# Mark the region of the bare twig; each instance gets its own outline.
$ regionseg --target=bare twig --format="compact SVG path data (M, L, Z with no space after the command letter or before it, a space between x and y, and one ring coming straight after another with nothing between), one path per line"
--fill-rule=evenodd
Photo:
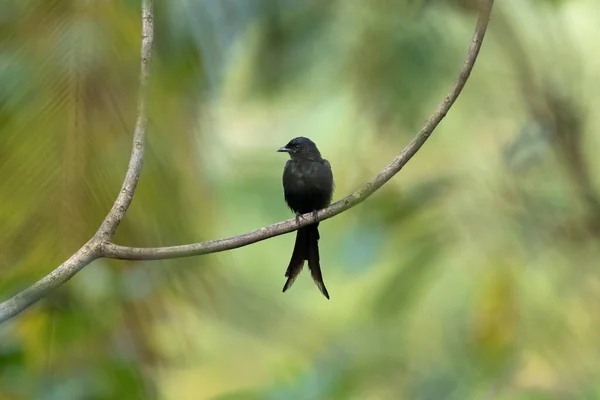
M447 113L458 97L470 75L482 44L490 17L493 4L493 0L484 0L481 5L478 21L468 53L458 79L448 94L428 120L417 136L406 146L398 156L375 177L358 190L341 200L318 212L317 220L321 221L337 215L357 205L365 200L398 173L402 168L422 146ZM296 230L315 221L314 216L310 213L303 215L298 226L293 218L248 233L228 238L178 246L149 248L127 247L105 242L101 249L102 255L111 258L133 260L152 260L184 257L214 253L241 247Z
M56 288L68 280L84 267L100 256L93 238L82 247L66 261L49 274L28 288L18 293L8 300L0 303L0 323L5 321L21 312L45 296L52 290Z
M110 240L129 207L139 179L143 162L144 146L148 117L147 117L145 96L149 73L149 65L151 58L154 32L153 13L153 0L142 0L142 26L140 90L138 104L138 111L131 156L128 169L121 190L110 211L93 238L82 247L72 256L49 274L28 288L22 291L8 300L0 303L0 323L18 314L67 281L92 261L102 256L101 247L103 242Z
M152 49L154 37L153 4L153 0L142 0L142 25L141 58L140 89L139 88L137 117L134 134L132 151L128 168L121 190L110 211L101 225L96 235L103 240L110 240L125 214L131 203L140 175L143 163L146 132L148 120L146 101L146 91L150 71L149 66L152 54Z
M102 257L135 260L165 259L213 253L241 247L276 236L293 231L314 221L312 214L305 214L298 225L291 219L281 222L241 235L224 239L186 245L154 248L140 248L120 246L110 242L111 237L122 219L130 204L138 181L142 165L145 134L147 119L145 101L145 89L149 74L148 65L150 60L153 40L152 0L142 0L143 23L142 47L141 86L138 115L131 158L126 177L121 190L111 210L94 237L64 263L32 286L0 304L0 323L21 312L44 296L51 290L59 286L96 258ZM458 97L468 79L478 55L488 24L494 0L483 0L475 32L465 61L459 76L451 90L418 134L402 151L399 155L374 178L355 192L318 213L317 220L324 220L339 214L359 204L380 188L396 174L422 146L447 113Z

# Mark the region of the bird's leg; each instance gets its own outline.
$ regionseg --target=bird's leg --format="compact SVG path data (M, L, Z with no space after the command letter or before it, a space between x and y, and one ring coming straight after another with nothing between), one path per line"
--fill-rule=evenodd
M298 212L296 212L295 215L296 224L299 225L300 221L300 219L304 219L302 216L302 214ZM317 221L318 217L318 210L316 209L312 211L312 215L315 221Z

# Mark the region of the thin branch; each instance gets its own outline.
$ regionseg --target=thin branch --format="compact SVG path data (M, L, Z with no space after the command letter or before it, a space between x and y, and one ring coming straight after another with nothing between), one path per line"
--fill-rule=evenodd
M148 118L146 108L146 91L149 74L149 64L151 59L154 31L152 0L142 0L142 29L141 52L141 71L137 118L134 135L132 152L127 172L121 190L108 214L93 238L82 247L66 261L46 276L28 288L0 304L0 324L21 312L45 296L52 290L66 282L82 269L94 260L102 256L101 249L102 242L110 240L130 205L140 176L143 161L145 137Z
M428 120L417 136L406 146L398 156L375 177L358 190L341 200L318 212L317 220L321 221L333 217L357 205L365 200L397 174L422 146L445 116L460 94L469 77L480 50L487 28L494 0L485 0L481 3L478 21L468 53L458 78L448 94ZM303 215L299 225L292 219L270 225L248 233L228 238L178 246L147 248L129 247L117 245L109 242L104 242L101 249L102 255L109 258L132 260L153 260L184 257L214 253L241 247L296 230L301 227L315 222L314 216L310 213Z
M153 5L153 0L142 0L142 25L141 58L140 89L139 88L137 117L134 134L132 151L128 168L121 190L110 211L101 225L96 235L103 240L110 240L125 214L131 203L142 170L146 134L148 119L146 101L146 94L150 71L149 65L151 59L154 36Z
M94 260L100 257L97 248L97 243L92 239L82 247L66 261L46 276L31 286L15 295L10 299L0 303L0 324L23 311L38 301L52 290L63 284L83 268Z

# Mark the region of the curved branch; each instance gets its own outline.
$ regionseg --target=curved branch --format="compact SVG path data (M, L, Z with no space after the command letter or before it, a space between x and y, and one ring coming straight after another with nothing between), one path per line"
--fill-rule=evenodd
M141 52L141 70L137 117L133 142L133 147L127 172L121 189L110 211L92 239L91 239L66 261L33 285L0 304L0 323L18 314L45 296L52 290L66 282L82 269L94 260L102 256L101 246L104 241L110 240L130 205L140 176L143 160L146 131L148 118L146 108L146 90L149 74L149 64L151 59L154 31L152 0L142 0L142 29Z
M18 314L62 284L95 259L102 257L137 260L144 259L164 259L212 253L240 247L293 231L314 221L312 214L305 214L298 226L293 219L271 225L249 233L229 238L187 245L156 248L139 248L119 246L109 242L130 204L142 169L147 118L145 98L154 33L152 0L142 0L142 36L140 92L137 119L130 162L122 188L111 210L92 239L88 242L66 261L49 274L28 288L0 304L0 323ZM343 212L362 202L386 183L403 167L422 146L453 105L469 77L480 49L487 27L494 0L483 0L476 29L463 67L457 80L447 96L428 120L417 136L406 146L398 156L375 177L361 188L345 198L320 211L317 216L317 220L325 220Z
M480 50L487 28L494 0L484 0L481 4L478 21L468 53L458 78L448 94L428 120L417 136L404 148L400 154L375 177L358 190L341 200L318 212L317 220L321 221L339 214L357 205L365 200L397 174L422 146L445 116L460 94L469 77ZM109 258L132 260L152 260L184 257L214 253L241 247L296 230L301 227L315 222L314 216L310 213L304 215L299 224L292 219L270 225L248 233L223 239L185 245L150 248L127 247L108 242L104 242L100 250L102 255Z

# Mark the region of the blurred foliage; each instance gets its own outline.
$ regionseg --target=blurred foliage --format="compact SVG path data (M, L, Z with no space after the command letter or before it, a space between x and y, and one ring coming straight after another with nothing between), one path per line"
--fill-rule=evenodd
M571 399L600 399L598 317L593 306L600 301L600 191L599 126L600 58L596 52L600 4L593 0L498 0L486 41L464 93L428 143L396 178L362 205L321 224L321 263L333 300L324 302L305 271L289 293L280 293L294 237L288 234L233 251L200 257L152 262L96 261L51 296L0 327L0 399L111 399L134 398L195 399ZM296 135L310 136L333 165L338 200L370 178L399 152L450 88L460 68L475 24L477 2L466 0L326 1L256 0L156 0L156 39L149 95L150 121L147 156L135 200L116 236L116 243L143 246L180 244L235 235L290 217L282 198L281 173L285 159L273 151ZM4 0L0 17L0 225L0 289L3 300L36 281L65 260L95 232L119 190L126 169L136 113L140 35L139 1L127 0Z

